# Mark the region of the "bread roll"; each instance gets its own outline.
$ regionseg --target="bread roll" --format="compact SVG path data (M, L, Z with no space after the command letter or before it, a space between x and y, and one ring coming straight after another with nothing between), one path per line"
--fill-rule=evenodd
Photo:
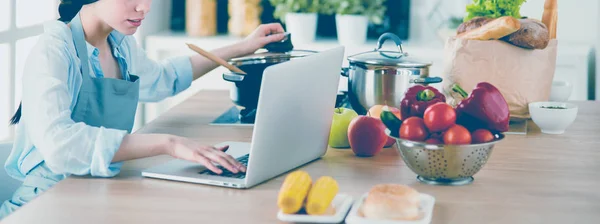
M540 21L535 19L520 19L521 27L518 31L507 36L501 39L516 46L528 49L544 49L548 46L550 38L548 30L544 24Z
M479 16L481 17L475 17L472 19L468 21L461 24L457 29L457 34L459 34L478 28L491 21L495 19L492 18L484 17Z
M463 33L458 35L457 37L462 39L481 40L496 40L513 33L520 29L520 22L516 19L510 16L505 16L493 20L480 27Z
M365 218L397 220L416 220L420 218L419 204L420 206L419 193L415 190L405 185L393 184L381 184L373 187L369 192L361 208L361 211Z

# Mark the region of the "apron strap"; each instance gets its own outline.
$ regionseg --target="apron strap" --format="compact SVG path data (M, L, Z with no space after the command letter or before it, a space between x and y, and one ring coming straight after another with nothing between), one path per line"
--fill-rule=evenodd
M79 58L82 66L81 71L82 75L85 80L91 80L88 55L86 41L79 13L71 20L72 37L75 45L76 52Z

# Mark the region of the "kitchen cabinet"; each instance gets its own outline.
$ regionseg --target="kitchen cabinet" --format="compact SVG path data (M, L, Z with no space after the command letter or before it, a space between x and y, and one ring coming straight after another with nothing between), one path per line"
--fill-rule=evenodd
M573 91L569 100L587 100L596 98L595 83L595 60L593 46L582 44L559 43L555 80L570 81L573 85ZM206 50L210 50L231 44L239 41L241 37L224 35L204 37L191 37L183 33L169 31L147 36L145 40L145 47L149 57L159 61L173 56L188 55L196 54L187 48L186 43L192 43ZM177 96L170 98L158 103L151 103L143 104L140 114L143 123L147 123L183 100L203 89L226 90L230 88L231 83L223 80L221 76L225 68L219 67L194 82L190 88ZM406 42L403 46L403 50L412 56L433 62L430 71L432 76L442 76L443 68L443 47L438 44L429 45ZM339 44L335 39L317 39L314 43L304 44L295 44L295 48L322 51ZM376 40L371 40L364 44L346 47L346 56L366 51L373 50L376 46ZM340 81L340 90L347 90L347 79L343 77ZM390 50L397 49L391 42L386 42L383 47ZM347 66L348 62L344 60L343 66Z

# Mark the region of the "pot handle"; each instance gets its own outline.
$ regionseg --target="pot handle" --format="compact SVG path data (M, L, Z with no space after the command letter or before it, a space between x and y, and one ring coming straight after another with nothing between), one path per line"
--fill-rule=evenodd
M227 81L234 82L240 82L244 80L245 76L245 75L239 73L231 72L225 72L227 73L223 73L223 79Z
M402 42L400 38L396 35L388 32L389 33L384 33L384 34L380 36L377 42L377 47L378 48L374 49L384 56L392 58L398 58L402 57L406 55L406 53L404 53L401 44L402 46ZM398 48L399 53L402 53L398 56L392 56L385 54L382 51L381 53L381 49L386 40L390 40L394 41L394 42Z
M423 78L419 78L411 80L411 83L420 84L427 84L440 83L444 80L442 78L438 77L427 77Z
M341 69L341 75L345 77L349 77L348 71L349 73L349 68L347 67L345 67Z

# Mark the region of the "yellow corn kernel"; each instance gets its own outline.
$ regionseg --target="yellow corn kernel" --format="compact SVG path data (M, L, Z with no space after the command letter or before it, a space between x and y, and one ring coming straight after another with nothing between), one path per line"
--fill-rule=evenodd
M339 188L336 180L331 177L327 176L323 176L316 181L314 185L311 189L308 196L307 201L306 210L309 215L322 215L326 213L331 203L338 192Z
M279 194L277 203L282 212L286 214L292 214L296 213L301 209L312 184L312 180L310 176L307 172L303 171L295 171L287 175L281 187Z

